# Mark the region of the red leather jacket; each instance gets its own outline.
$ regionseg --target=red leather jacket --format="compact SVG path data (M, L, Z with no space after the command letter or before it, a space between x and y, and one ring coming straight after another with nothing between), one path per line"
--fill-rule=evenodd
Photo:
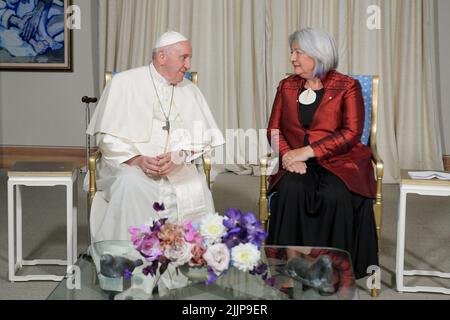
M286 171L281 167L281 157L290 150L299 148L304 146L304 136L309 133L309 140L319 164L343 180L346 185L352 192L374 199L376 192L376 182L371 161L371 149L360 142L364 124L364 108L361 87L358 81L336 71L331 71L321 79L324 86L324 92L322 100L315 113L309 130L305 129L299 119L297 98L306 80L296 75L291 76L281 81L278 88L267 130L268 139L274 149L280 153L280 167L277 173L269 178L269 192L278 183ZM279 149L275 146L279 141Z

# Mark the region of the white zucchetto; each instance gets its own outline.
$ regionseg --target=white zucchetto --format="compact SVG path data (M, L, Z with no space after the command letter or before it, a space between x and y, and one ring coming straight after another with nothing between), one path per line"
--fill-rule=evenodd
M167 32L160 36L156 42L153 48L154 49L156 49L174 44L180 42L185 41L189 41L186 37L179 33L174 31L167 31Z

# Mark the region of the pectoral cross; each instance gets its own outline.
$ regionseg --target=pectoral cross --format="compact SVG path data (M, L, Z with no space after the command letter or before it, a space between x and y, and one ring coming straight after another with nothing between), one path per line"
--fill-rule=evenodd
M162 129L167 131L169 134L170 128L170 121L168 120L166 120L166 122L165 126L162 127Z

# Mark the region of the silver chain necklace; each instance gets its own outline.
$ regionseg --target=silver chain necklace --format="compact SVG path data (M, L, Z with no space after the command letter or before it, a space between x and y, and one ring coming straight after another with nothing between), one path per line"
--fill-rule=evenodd
M158 93L153 77L151 69L149 69L154 89L158 99L159 104L161 111L163 114L166 121L165 122L165 126L162 127L162 129L167 131L168 134L170 131L170 123L169 119L171 111L173 101L174 91L174 85L172 85L172 93L171 98L168 115L166 117L166 115L163 108L161 100L158 94Z

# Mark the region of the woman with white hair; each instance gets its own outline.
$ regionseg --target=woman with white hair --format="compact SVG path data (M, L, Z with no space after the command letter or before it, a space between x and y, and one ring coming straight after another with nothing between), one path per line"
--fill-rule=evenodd
M294 75L282 80L279 84L268 127L268 137L273 147L280 155L280 167L277 173L269 178L269 193L274 193L271 203L271 216L268 243L279 245L315 246L340 248L350 252L356 278L361 278L367 275L367 266L378 265L376 228L373 211L373 200L376 190L376 183L371 162L371 149L360 142L364 124L364 108L361 87L358 81L336 71L338 64L338 56L335 40L327 33L318 29L308 28L294 32L289 39L291 50L290 60L294 70Z

